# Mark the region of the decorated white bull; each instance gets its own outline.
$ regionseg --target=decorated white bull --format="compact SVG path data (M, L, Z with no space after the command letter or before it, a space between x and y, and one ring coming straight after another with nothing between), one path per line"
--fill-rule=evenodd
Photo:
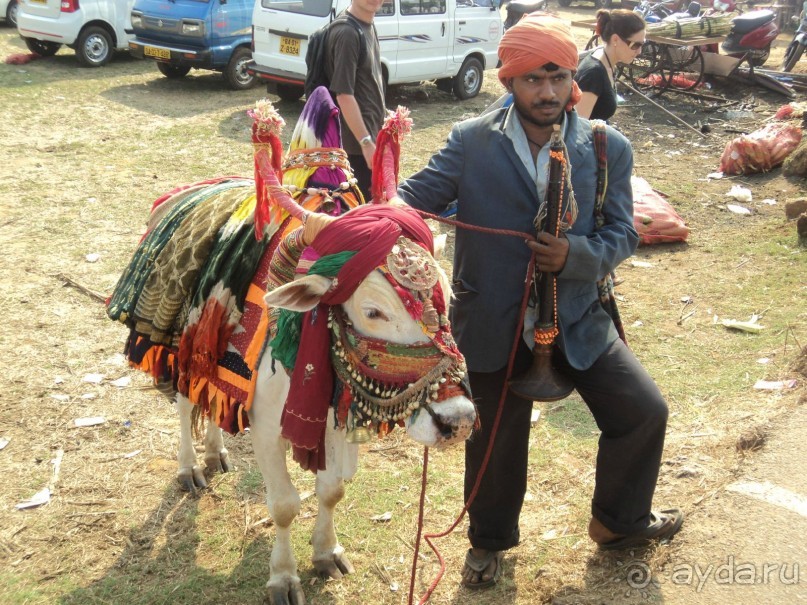
M290 526L300 509L300 499L285 467L289 443L296 461L315 473L319 509L312 539L314 568L326 577L337 578L354 570L334 530L334 508L344 495L343 482L357 471L358 444L373 432L383 434L400 425L415 441L434 448L464 441L473 430L476 414L466 386L464 361L452 339L447 314L450 291L446 277L435 260L432 233L415 211L378 204L355 207L358 194L338 142L337 112L326 93L316 92L307 104L294 135L284 181L308 184L280 187L278 135L282 120L267 101L253 111L256 179L221 179L174 191L154 205L148 231L109 302L109 316L127 323L131 331L126 350L132 364L150 372L163 390L176 391L181 427L178 480L187 490L207 485L193 446L192 416L201 412L210 417L205 437L205 465L213 471L230 469L220 427L233 432L250 428L255 454L267 488L267 502L276 530L267 587L272 604L305 603L290 540ZM373 184L378 199L395 190L398 138L408 125L405 112L387 121L375 174L385 174L388 182Z

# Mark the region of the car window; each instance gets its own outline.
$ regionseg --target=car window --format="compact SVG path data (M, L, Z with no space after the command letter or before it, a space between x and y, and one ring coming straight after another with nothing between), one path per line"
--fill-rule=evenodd
M332 0L299 0L295 1L283 0L261 0L261 6L264 8L282 11L322 17L327 16L331 10Z
M376 15L384 16L395 15L395 6L393 0L385 0Z
M401 0L401 15L441 14L446 13L446 0Z

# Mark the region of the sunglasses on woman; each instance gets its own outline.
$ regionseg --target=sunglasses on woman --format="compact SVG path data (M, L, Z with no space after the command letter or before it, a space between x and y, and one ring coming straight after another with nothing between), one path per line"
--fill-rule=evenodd
M644 45L646 41L631 41L620 36L620 37L632 51L636 51L641 49Z

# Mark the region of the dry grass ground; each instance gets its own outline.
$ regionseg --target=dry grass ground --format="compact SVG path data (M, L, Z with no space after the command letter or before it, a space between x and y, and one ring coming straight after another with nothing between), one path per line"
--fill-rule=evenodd
M223 174L249 175L251 168L247 111L262 91L229 92L217 74L199 73L179 82L161 78L152 64L121 57L101 70L80 69L69 50L23 66L0 65L2 120L0 143L0 281L1 437L11 441L0 453L4 476L0 492L0 602L14 604L226 604L261 603L274 531L263 502L262 484L245 436L227 439L237 470L215 478L199 498L180 493L174 480L178 428L172 405L151 389L146 378L129 370L120 355L125 329L109 321L93 292L108 295L136 244L152 201L177 185ZM804 181L783 178L779 172L730 180L707 181L733 131L759 127L784 100L761 89L732 87L716 81L714 90L734 99L733 105L712 105L686 97L663 100L680 115L713 124L713 135L703 139L632 97L615 120L636 148L636 172L665 193L693 231L687 244L642 247L619 271L621 308L631 344L669 400L672 415L656 503L682 506L696 524L703 506L729 482L748 453L737 453L736 438L749 429L759 430L804 400L807 293L805 253L783 211L785 200L804 194ZM629 555L601 555L585 537L597 430L580 400L574 398L541 406L542 417L533 430L529 491L523 517L523 543L506 558L503 582L495 591L473 597L477 603L629 603L659 596L628 593L619 569ZM323 582L311 572L307 540L316 512L313 497L306 498L294 544L310 603L406 603L423 454L396 435L364 447L361 470L340 507L339 534L358 571L341 582ZM443 143L452 122L475 115L499 95L499 85L490 71L480 97L459 103L430 85L395 90L389 104L408 104L417 128L404 150L403 174L414 172ZM462 452L432 453L426 508L426 530L447 528L461 508ZM460 604L472 598L457 587L457 574L466 546L463 527L437 543L449 567L431 602ZM686 531L668 545L640 554L654 570L682 552L695 559L701 546L688 540ZM737 182L753 190L752 215L742 216L727 211L725 193ZM744 320L756 312L765 328L759 335L730 331L713 323L714 316ZM436 557L425 551L416 584L422 593L437 572ZM20 512L14 506L49 485L52 501L43 507ZM799 388L780 391L754 390L756 380L799 379ZM0 56L26 50L13 31L1 29ZM290 132L301 104L280 104ZM76 428L75 418L104 416L101 426ZM313 491L313 475L295 472L302 493ZM373 522L371 516L392 512L389 523ZM120 377L131 377L128 388L110 384ZM100 384L85 381L88 373L104 376ZM746 118L731 118L728 110L746 112ZM587 5L576 16L594 14Z

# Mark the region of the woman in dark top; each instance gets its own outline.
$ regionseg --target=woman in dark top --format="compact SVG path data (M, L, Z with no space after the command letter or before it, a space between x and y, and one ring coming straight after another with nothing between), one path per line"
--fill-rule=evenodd
M575 78L582 92L582 98L576 107L578 114L585 118L607 120L612 117L617 108L617 98L615 89L614 70L619 63L630 64L641 52L645 39L645 23L641 16L631 11L623 9L606 10L602 9L597 12L596 32L603 44L580 62Z

